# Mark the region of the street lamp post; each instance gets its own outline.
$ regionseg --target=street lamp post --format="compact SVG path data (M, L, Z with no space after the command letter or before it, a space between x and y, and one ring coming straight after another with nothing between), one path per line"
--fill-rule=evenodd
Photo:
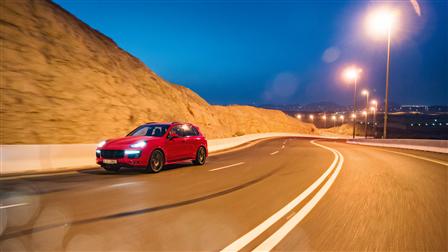
M345 70L344 75L347 80L355 82L354 83L354 93L353 112L353 139L355 138L356 130L356 118L357 92L357 82L360 74L362 70L360 68L354 67L350 67Z
M355 113L352 113L351 116L352 120L355 121L357 116Z
M324 121L324 128L328 127L327 126L326 122L328 121L326 120L327 118L325 113L322 117L322 118Z
M362 114L364 115L365 119L365 138L367 138L367 123L368 115L368 111L363 111Z
M367 128L368 116L369 100L369 91L367 90L363 90L362 93L362 95L366 96L366 106L365 113L366 111L365 120L365 138L367 138L367 134L368 126Z
M390 75L390 71L391 39L391 35L393 26L396 20L397 13L387 9L383 9L378 11L371 14L367 20L371 30L377 33L383 33L381 34L387 33L387 54L386 77L385 98L384 105L385 103L384 110L384 119L383 134L383 138L386 139L387 137L388 112L388 108L389 102L388 104L389 88Z
M373 131L374 137L375 139L377 135L376 124L376 116L377 106L378 104L376 100L372 100L371 103L373 106L372 105L371 110L373 113L373 127L374 133Z
M336 123L337 119L335 115L334 115L331 117L333 122L333 127L336 127Z
M356 131L356 109L357 101L356 97L357 91L357 77L355 77L354 82L354 105L353 112L354 116L353 121L353 130L352 134L353 139L355 139Z
M344 123L344 115L340 115L341 125Z
M387 137L387 132L388 112L388 105L389 85L390 65L390 59L391 39L391 27L389 24L388 28L388 32L387 51L387 59L386 76L386 80L385 99L384 120L383 134L383 138L386 139Z

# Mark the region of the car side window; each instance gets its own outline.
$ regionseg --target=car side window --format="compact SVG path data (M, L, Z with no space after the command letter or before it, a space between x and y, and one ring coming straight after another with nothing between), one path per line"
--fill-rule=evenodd
M179 125L175 126L171 129L171 132L175 133L176 135L180 137L184 137L184 132L181 126Z
M198 135L196 129L190 125L183 125L183 127L182 127L184 131L185 136L196 136Z
M194 127L191 127L193 132L193 133L194 136L198 136L199 134L198 130Z

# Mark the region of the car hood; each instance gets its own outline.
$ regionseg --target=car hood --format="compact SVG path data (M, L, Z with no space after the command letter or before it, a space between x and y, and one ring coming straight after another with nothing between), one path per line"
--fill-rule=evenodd
M163 138L161 137L140 136L129 136L125 137L107 140L105 145L101 148L103 149L120 148L129 148L131 144L138 143L136 142L142 141L146 141L148 144L152 142L159 141Z

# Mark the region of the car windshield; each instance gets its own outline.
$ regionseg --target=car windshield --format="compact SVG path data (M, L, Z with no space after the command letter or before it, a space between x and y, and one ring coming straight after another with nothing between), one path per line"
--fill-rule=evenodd
M170 125L143 125L145 126L141 126L134 130L126 136L147 136L162 137L166 132L169 126Z

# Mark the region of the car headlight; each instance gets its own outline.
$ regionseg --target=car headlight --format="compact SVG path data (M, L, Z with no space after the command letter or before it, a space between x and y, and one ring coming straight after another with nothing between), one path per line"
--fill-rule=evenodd
M98 143L97 147L101 148L102 147L106 144L106 141L100 141L102 142Z
M146 142L144 141L140 141L134 144L130 145L131 148L142 148L146 146Z
M141 154L142 151L138 150L125 150L125 152L124 152L127 157L131 159L140 158Z

